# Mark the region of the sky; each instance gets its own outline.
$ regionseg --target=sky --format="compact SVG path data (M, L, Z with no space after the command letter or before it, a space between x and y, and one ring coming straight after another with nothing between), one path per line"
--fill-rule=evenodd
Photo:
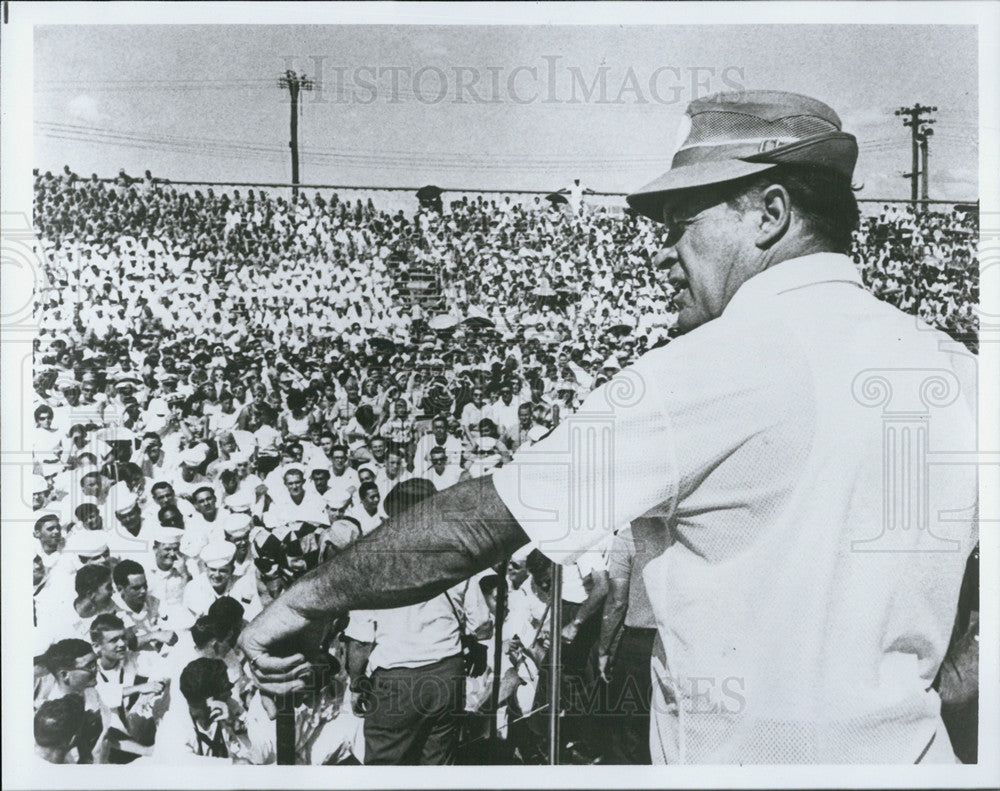
M111 176L121 169L179 180L289 182L289 92L277 83L288 68L314 79L314 90L301 95L298 120L302 183L410 188L432 182L448 189L556 190L575 180L596 191L629 192L668 170L682 114L689 100L721 89L768 88L806 93L832 105L862 149L855 176L863 197L909 197L910 133L893 111L917 103L936 107L929 168L931 198L958 200L978 198L977 41L971 26L718 25L714 26L454 26L350 25L36 26L34 76L34 165L44 171L70 165L77 173Z

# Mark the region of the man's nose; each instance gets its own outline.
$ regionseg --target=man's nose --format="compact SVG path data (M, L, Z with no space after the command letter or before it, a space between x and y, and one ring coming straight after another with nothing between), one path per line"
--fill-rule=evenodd
M678 256L673 246L667 246L659 250L652 258L651 263L652 268L656 271L661 271L672 268L678 262Z
M654 255L651 261L652 269L661 275L665 272L667 273L667 280L674 288L678 288L681 283L684 279L683 271L679 263L679 258L674 247L670 246L661 249Z

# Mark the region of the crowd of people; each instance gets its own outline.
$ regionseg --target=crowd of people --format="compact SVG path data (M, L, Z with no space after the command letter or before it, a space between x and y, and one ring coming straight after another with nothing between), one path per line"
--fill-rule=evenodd
M67 170L35 176L35 221L47 285L36 294L34 481L35 736L38 754L49 762L209 761L262 764L276 761L275 703L255 690L235 646L241 629L302 573L367 536L422 486L425 494L503 466L520 447L539 441L589 393L647 350L671 341L676 314L671 287L655 262L663 229L631 213L462 197L441 211L424 206L411 216L303 193L291 201L257 192L183 191L155 178L82 179ZM466 760L544 762L552 565L530 549L422 606L352 613L330 630L310 693L295 698L297 763L409 763ZM877 295L976 348L978 218L974 214L922 212L889 206L864 220L854 244L865 282ZM566 672L564 761L641 760L642 747L600 738L599 715L582 711L593 690L614 679L614 623L648 631L629 596L609 595L626 534L563 571L560 635ZM448 722L401 743L399 714L376 704L391 673L438 665L462 654L454 690L431 702ZM408 277L416 271L433 273L440 304L421 303Z

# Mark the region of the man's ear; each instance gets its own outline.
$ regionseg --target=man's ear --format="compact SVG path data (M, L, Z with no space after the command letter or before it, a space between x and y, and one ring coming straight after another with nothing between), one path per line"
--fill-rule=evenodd
M754 242L759 249L769 249L787 233L791 222L791 201L787 189L781 184L772 184L761 191L759 199L759 217L758 232Z

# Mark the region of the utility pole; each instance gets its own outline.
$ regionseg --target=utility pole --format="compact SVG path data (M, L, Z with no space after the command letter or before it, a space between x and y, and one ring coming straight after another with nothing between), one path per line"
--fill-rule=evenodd
M921 199L925 201L929 199L929 183L928 166L929 156L928 145L929 137L933 136L933 129L928 126L922 129L919 136L919 144L921 156ZM923 204L926 208L926 204Z
M934 123L936 119L925 119L921 117L926 113L938 111L936 107L922 105L918 103L911 107L902 107L896 110L894 114L898 117L904 117L903 125L911 129L911 171L903 176L911 178L911 198L915 212L917 210L918 190L918 182L920 175L920 163L919 159L921 135L925 132L929 132L929 126ZM926 170L926 140L924 140L925 162L924 166ZM924 176L924 188L926 192L926 172Z
M290 107L290 142L292 175L291 180L293 185L299 185L298 138L298 120L297 116L299 95L301 90L312 91L314 83L304 75L298 75L294 70L287 70L279 79L279 87L289 90L291 100ZM298 193L297 186L292 187L292 197L293 201L297 199Z

